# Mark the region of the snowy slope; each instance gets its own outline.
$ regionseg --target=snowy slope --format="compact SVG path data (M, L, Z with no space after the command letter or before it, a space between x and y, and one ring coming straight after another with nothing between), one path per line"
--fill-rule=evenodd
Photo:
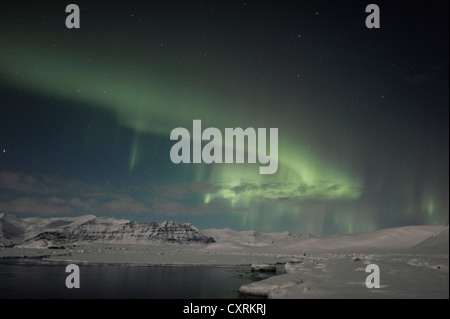
M403 227L385 229L364 233L349 235L338 235L327 237L301 238L297 238L289 240L280 241L276 243L271 248L275 251L288 252L336 250L351 249L349 250L372 248L401 249L408 248L418 244L442 230L445 226L407 226Z
M204 249L211 251L225 252L240 251L253 247L255 252L275 254L299 254L305 252L316 252L332 250L362 250L370 248L373 249L403 249L410 248L421 243L429 238L430 243L426 245L432 245L433 236L443 231L443 234L438 236L445 236L445 229L447 229L447 239L448 237L448 226L407 226L349 235L337 235L326 237L320 237L309 235L302 235L298 234L292 235L287 232L281 233L260 233L253 231L242 231L240 232L229 229L208 229L201 232L215 239L217 242ZM443 241L439 238L434 239L439 241L440 249L445 249L445 240ZM422 248L426 251L426 246Z
M2 213L0 217L0 243L8 245L14 244L23 241L24 237L24 226L20 218L13 215L7 214Z
M409 250L412 252L428 254L430 253L449 254L449 227L447 226L440 231L416 245Z
M278 241L292 237L287 231L283 232L261 233L254 230L244 231L238 231L232 230L228 228L222 229L218 229L212 228L203 230L202 233L208 236L214 238L218 242L223 242L236 243L241 245L250 246L266 246Z

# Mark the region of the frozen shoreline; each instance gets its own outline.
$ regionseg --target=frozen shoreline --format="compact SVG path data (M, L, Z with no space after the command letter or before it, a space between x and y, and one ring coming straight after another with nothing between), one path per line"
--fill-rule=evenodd
M241 287L239 292L259 297L276 299L307 298L349 298L353 299L370 298L449 298L449 255L444 253L419 253L413 250L367 250L365 254L338 250L295 255L291 254L263 254L256 248L250 248L244 252L211 253L203 247L162 246L144 247L120 247L91 247L91 252L64 251L69 249L49 253L48 249L37 249L15 248L3 249L0 253L0 263L35 265L65 265L73 263L83 266L167 267L242 267L251 271L251 264L276 265L278 271L268 278ZM369 289L365 287L365 267L373 262L381 268L381 289ZM87 247L77 247L83 251Z
M70 263L89 266L104 266L115 265L141 267L163 266L170 267L194 267L198 266L219 267L237 266L255 270L269 269L275 264L277 272L269 278L240 287L241 293L270 298L409 298L449 298L449 256L448 227L422 226L385 230L357 235L347 235L324 238L282 238L275 240L267 236L262 243L255 241L249 242L245 234L247 242L236 242L235 236L232 241L227 238L228 232L222 232L222 239L214 244L204 245L166 244L138 245L103 243L78 243L59 249L15 247L0 249L0 263L17 262L32 265L45 264L66 265ZM380 267L381 285L380 289L368 289L365 285L365 280L368 275L365 270L368 264L376 264Z

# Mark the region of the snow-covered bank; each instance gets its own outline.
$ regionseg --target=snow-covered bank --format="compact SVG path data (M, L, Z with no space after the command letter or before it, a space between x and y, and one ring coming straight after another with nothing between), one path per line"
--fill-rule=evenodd
M285 264L285 270L288 275L279 275L248 285L242 286L240 291L244 293L271 298L404 298L449 298L449 261L448 248L449 244L448 227L444 227L416 245L418 238L431 229L421 229L417 234L413 228L374 232L374 240L379 240L378 245L386 240L386 237L397 238L402 234L406 237L410 237L411 242L415 245L404 248L406 240L393 241L389 250L370 247L366 248L364 253L348 253L335 248L325 253L309 254ZM380 289L370 289L366 287L365 282L367 276L366 267L370 264L377 264L380 270ZM340 247L342 239L336 243L334 247ZM368 233L360 236L368 240ZM333 247L332 243L326 243L328 248Z
M356 262L352 255L342 254L327 254L308 258L300 263L291 264L287 262L286 267L287 274L279 275L241 287L241 292L271 298L295 299L302 298L350 298L354 299L379 298L449 298L449 281L448 270L449 264L448 255L423 256L406 254L380 254L364 256ZM380 289L370 289L365 286L366 277L370 274L365 272L366 266L372 263L378 264L380 271Z
M209 266L242 265L246 265L250 268L251 263L257 263L261 264L277 262L282 260L270 254L258 255L254 255L250 253L241 253L237 254L227 253L218 253L205 250L202 246L180 245L156 245L144 246L142 245L92 244L88 245L67 246L63 249L52 250L50 249L35 249L21 247L15 248L7 248L0 251L0 259L10 258L30 258L29 263L32 262L37 264L43 262L52 263L107 264L128 265L132 264L154 266L169 265L184 265L189 266L204 265Z

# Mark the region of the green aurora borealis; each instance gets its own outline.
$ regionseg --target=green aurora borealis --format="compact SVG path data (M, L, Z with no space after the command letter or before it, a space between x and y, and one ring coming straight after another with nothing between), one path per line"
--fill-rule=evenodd
M0 159L0 210L25 215L41 215L26 206L28 202L50 208L44 215L84 214L89 213L142 220L171 219L192 223L200 228L219 227L328 234L337 232L350 233L411 224L448 224L448 42L448 23L426 20L439 13L419 13L417 6L410 8L410 20L394 20L400 8L386 5L382 10L385 19L380 30L364 29L364 7L349 1L343 21L337 18L334 7L321 3L288 2L276 5L270 2L194 2L185 4L136 1L125 5L112 1L108 8L79 1L81 12L81 30L67 30L64 25L64 6L28 5L29 10L1 3L0 104L4 116L0 139L3 154ZM258 164L171 164L168 151L173 143L169 138L170 131L177 126L192 130L192 119L201 119L203 127L277 127L279 131L279 169L275 175L258 175ZM58 188L79 183L96 190L89 194L65 191L36 191L40 182ZM52 142L46 140L50 124L52 133L62 137ZM11 179L27 187L12 187ZM36 155L35 149L49 149L44 154Z

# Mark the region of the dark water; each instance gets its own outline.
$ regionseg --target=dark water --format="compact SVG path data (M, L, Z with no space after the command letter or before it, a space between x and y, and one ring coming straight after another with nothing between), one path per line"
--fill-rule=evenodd
M65 284L66 277L70 274L65 272L65 265L22 265L0 264L0 298L90 298L149 298L153 299L162 298L178 299L227 298L247 298L238 292L239 286L263 279L269 275L252 273L247 267L148 267L124 266L88 266L80 265L80 289L68 289Z

